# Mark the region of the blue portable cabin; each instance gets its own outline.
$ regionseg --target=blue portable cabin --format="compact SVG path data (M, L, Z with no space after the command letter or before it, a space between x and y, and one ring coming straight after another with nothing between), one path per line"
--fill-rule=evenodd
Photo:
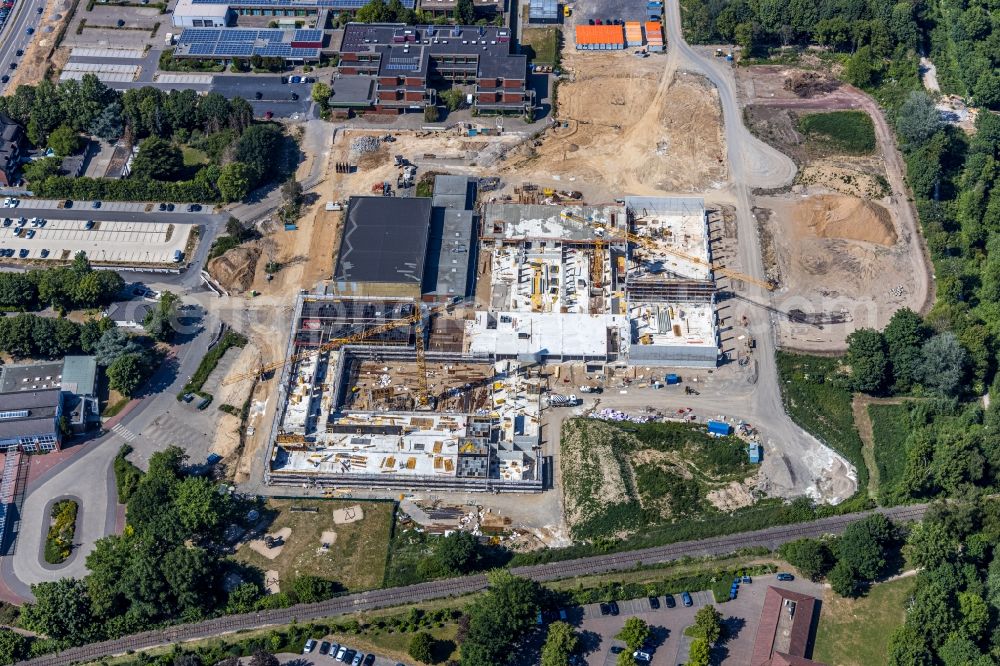
M754 464L760 464L762 460L762 449L761 444L753 443L747 446L749 463Z
M675 385L680 383L680 379L678 375L673 373L665 375L664 381L668 385Z
M707 427L709 435L722 436L729 436L732 432L732 426L729 424L721 421L709 420L707 423Z

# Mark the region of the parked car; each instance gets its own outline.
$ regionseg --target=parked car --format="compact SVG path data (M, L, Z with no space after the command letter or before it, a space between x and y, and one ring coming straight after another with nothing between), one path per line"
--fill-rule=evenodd
M17 68L17 64L16 62L12 62L8 65L11 70L15 70Z
M375 661L375 654L368 654L365 658L363 662L362 666L373 666Z
M785 582L794 580L794 575L785 572L777 573L776 579L779 581L783 581Z
M254 95L255 100L262 100L263 96L262 92L260 91L256 91Z
M0 76L0 82L5 83L9 82L10 78L9 75L4 74L1 78Z
M633 658L636 662L643 663L649 663L651 660L651 655L647 652L640 650L636 650L638 651L633 652Z
M666 594L664 600L667 608L675 608L676 602L672 594Z
M310 638L306 642L303 649L303 654L308 654L312 652L316 647L316 641Z
M200 204L189 204L187 208L188 213L189 212L196 212L201 211L202 207Z
M319 648L319 654L324 655L328 655L331 645L328 641L321 641Z
M600 616L606 616L610 614L610 606L606 603L602 602L599 606Z
M97 209L101 208L102 202L98 200L96 200L92 202L92 208Z
M694 604L692 598L689 593L685 591L681 593L682 602L685 607L690 607Z
M63 204L63 207L67 209L71 209L73 206L73 201L71 200L65 200Z
M345 656L348 649L346 645L339 646L336 656L336 660L343 662Z
M612 646L610 649L611 654L619 654L623 652L624 648L620 646Z
M340 645L336 643L332 643L328 655L332 659L336 659L336 655L340 648Z
M165 211L166 211L166 204L161 202L158 206L158 210L162 212Z
M613 617L619 615L619 607L615 601L611 601L608 605L609 605L610 613Z
M357 655L357 651L352 649L348 649L345 654L341 661L344 663L353 664L354 657Z
M298 93L293 92L290 96L292 101L296 101L300 98L299 97Z
M301 82L301 77L299 76L291 76L289 80L289 82L293 84L297 84Z
M660 604L659 599L655 596L650 596L648 600L650 604L651 609L655 610L660 608Z
M35 234L35 230L33 229L29 229L26 233L26 237L30 239L31 238L33 238Z
M269 120L273 118L273 111L266 111L263 117L267 120Z
M357 653L352 661L352 666L361 666L363 660L365 655L361 652Z
M25 248L21 248L19 252L19 257L22 258L27 258L29 254L29 250Z
M34 32L34 28L32 27L28 27L25 31L27 35L32 35Z
M166 210L169 212L173 212L175 209L175 205L172 203L167 203L166 206Z
M187 403L189 403L193 401L195 397L196 396L192 393L185 393L183 397L183 401Z
M95 224L93 220L88 220L85 224L85 230L90 230L94 228Z

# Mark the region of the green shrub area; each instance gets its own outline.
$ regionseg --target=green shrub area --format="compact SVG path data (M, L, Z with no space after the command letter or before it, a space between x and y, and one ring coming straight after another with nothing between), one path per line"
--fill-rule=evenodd
M671 422L636 424L580 419L565 424L561 440L562 454L561 460L567 519L575 538L598 538L617 533L642 531L651 526L713 516L718 512L705 497L710 491L732 481L741 481L751 475L752 467L747 458L746 444L736 437L717 438L708 435L704 425Z
M879 504L886 505L898 503L898 486L904 474L906 466L906 443L911 427L910 405L906 403L897 405L872 404L867 407L872 422L874 455L879 474Z
M54 504L51 510L51 522L48 532L44 552L45 561L50 564L59 564L67 560L72 551L78 505L74 500L64 500Z
M857 430L852 411L852 395L839 373L840 359L796 354L778 351L777 362L784 406L789 415L797 424L842 455L858 470L858 492L854 498L866 498L869 475L862 452L863 444Z
M179 400L185 393L198 393L227 350L232 347L244 347L248 342L246 337L228 329L220 341L204 356L196 371L178 395Z
M142 478L143 474L141 470L130 461L127 457L133 450L129 444L123 444L114 460L113 464L116 482L117 495L119 504L127 504Z
M819 141L831 150L851 154L868 154L875 150L876 144L874 125L868 114L862 111L833 111L821 113L812 113L800 117L798 122L800 131L814 141Z

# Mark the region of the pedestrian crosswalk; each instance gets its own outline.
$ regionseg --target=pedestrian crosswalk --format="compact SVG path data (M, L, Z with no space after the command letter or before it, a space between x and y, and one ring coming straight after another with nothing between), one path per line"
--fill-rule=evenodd
M117 424L111 428L112 431L121 437L127 442L131 442L137 439L137 435L129 430L125 427L120 424Z

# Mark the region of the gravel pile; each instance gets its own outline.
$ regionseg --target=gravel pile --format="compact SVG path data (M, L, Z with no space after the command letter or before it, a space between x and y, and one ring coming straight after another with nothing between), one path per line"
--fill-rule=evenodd
M351 151L358 154L371 153L376 151L380 145L380 140L378 137L370 136L362 136L354 139L351 144Z

